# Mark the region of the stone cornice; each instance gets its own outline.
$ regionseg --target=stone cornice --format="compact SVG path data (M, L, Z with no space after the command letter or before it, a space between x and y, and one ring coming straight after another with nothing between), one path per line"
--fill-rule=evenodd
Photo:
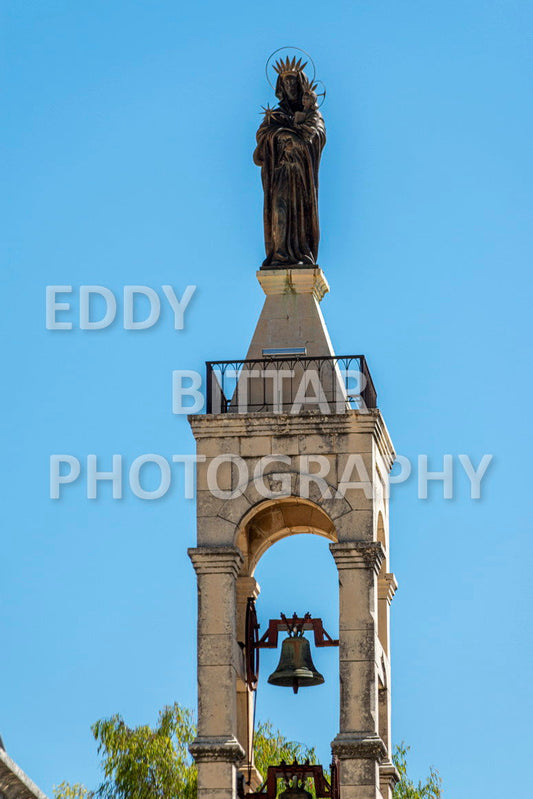
M317 266L308 268L304 267L299 267L291 269L269 269L259 270L256 274L258 280L266 295L278 295L294 293L299 294L312 294L319 303L329 290L329 286L322 270Z
M384 426L379 409L369 409L364 412L352 409L340 414L325 414L312 410L297 414L259 412L215 414L189 414L188 419L195 438L231 437L254 434L259 435L303 435L324 432L328 434L372 433L377 426Z
M245 602L251 597L255 599L259 596L260 591L260 587L255 578L250 576L240 576L236 583L236 592L237 600Z
M340 760L353 759L370 759L382 762L388 755L386 746L381 737L375 734L360 734L355 733L341 733L331 742L332 753L337 756Z
M204 737L198 736L190 745L188 749L196 762L228 762L238 764L245 758L245 751L235 737Z
M378 599L386 599L389 604L390 604L396 592L398 585L394 573L386 573L380 580L378 584Z
M400 779L398 771L393 763L389 761L385 761L379 765L379 775L380 783L388 785L392 790Z
M189 548L188 553L197 574L220 573L233 574L236 578L244 561L241 551L234 547L209 547Z
M379 409L356 410L352 409L340 414L324 414L312 411L300 414L277 414L260 412L241 414L236 413L218 414L203 414L189 415L188 419L195 439L213 438L264 436L304 435L321 434L331 435L338 434L372 434L380 453L390 470L394 461L395 452L385 423Z
M396 454L387 428L383 418L378 409L378 416L376 421L375 430L375 436L378 449L385 463L388 470L390 471L395 460Z
M381 542L355 541L330 544L330 549L335 560L338 570L349 569L372 569L376 575L379 574L380 567L385 558L385 552Z

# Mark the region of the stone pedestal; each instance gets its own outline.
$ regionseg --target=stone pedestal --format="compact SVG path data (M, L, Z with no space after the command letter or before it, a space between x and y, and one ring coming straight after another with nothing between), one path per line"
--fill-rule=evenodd
M271 269L257 272L257 278L266 296L263 308L246 357L250 359L263 358L263 348L286 348L305 347L308 356L318 356L335 355L319 304L329 290L329 286L320 267L300 268L290 269Z

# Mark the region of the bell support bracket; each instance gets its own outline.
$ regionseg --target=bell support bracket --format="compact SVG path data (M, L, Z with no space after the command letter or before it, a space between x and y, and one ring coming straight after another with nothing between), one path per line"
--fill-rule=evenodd
M300 634L306 630L312 630L314 634L314 642L316 647L324 647L339 646L339 640L331 637L324 628L321 618L312 618L308 612L302 617L298 617L295 612L292 617L288 618L282 613L279 619L269 619L268 627L263 636L259 637L260 624L258 624L254 598L249 597L247 603L245 633L246 680L250 690L255 691L257 687L259 668L259 649L266 648L272 649L277 648L280 631L285 631L292 635L296 633Z
M259 669L259 650L258 645L260 624L258 624L254 598L249 597L247 601L245 628L245 645L244 649L246 672L246 682L250 690L254 692L257 688Z
M339 799L336 758L334 758L331 767L331 776L328 782L321 765L305 763L299 763L295 760L292 764L288 764L283 761L278 765L268 767L266 780L257 792L244 794L247 797L265 797L269 799L276 799L278 794L277 787L278 779L284 779L286 783L296 777L302 782L307 779L312 779L317 799Z

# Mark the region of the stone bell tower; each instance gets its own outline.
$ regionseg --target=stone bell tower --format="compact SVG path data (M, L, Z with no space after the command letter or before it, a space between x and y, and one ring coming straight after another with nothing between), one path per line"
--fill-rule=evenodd
M389 606L397 585L389 564L388 475L394 460L393 446L376 401L376 393L363 355L336 356L319 305L329 288L323 272L315 263L318 243L316 188L311 169L317 169L325 134L312 83L305 76L301 62L288 59L275 64L277 96L283 98L278 109L268 112L259 130L255 162L261 165L265 195L265 241L268 258L256 275L267 298L245 360L207 363L207 414L188 417L197 443L197 546L189 551L198 581L198 735L190 748L198 767L198 799L236 799L260 788L260 795L275 799L277 782L256 771L253 761L253 693L257 686L249 674L255 646L247 628L247 609L260 593L253 572L267 548L289 535L307 533L327 537L338 570L339 610L339 678L338 733L331 744L335 778L316 793L332 799L390 799L397 775L391 760Z

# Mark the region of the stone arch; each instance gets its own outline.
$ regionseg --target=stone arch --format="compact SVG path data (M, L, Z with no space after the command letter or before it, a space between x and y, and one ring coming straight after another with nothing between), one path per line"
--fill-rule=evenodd
M252 576L262 555L276 542L294 534L312 534L324 537L335 543L338 539L334 521L326 510L314 501L296 496L288 496L282 498L266 499L252 507L244 515L237 527L234 543L245 557L241 575Z

